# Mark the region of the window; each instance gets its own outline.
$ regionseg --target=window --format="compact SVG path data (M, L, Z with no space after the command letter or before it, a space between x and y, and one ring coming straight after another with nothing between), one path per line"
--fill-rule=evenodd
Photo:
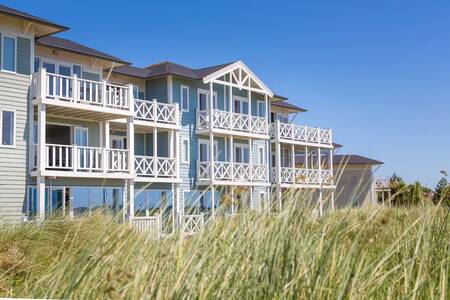
M259 147L258 150L258 164L260 165L264 165L264 149L263 147Z
M39 71L40 63L40 59L39 57L35 57L34 60L34 71L35 73Z
M135 85L133 85L133 95L134 99L140 99L139 96L139 86Z
M126 137L124 136L115 136L111 135L110 138L110 148L113 149L126 149Z
M240 163L249 163L249 149L247 145L235 145L235 156L234 158L235 162Z
M180 93L181 97L181 101L182 111L189 111L189 87L184 85L181 85L181 89Z
M3 37L2 50L2 69L8 71L15 72L16 70L16 39L11 37L5 36Z
M210 145L209 141L205 140L199 140L199 158L200 162L208 162L210 159ZM215 154L214 159L217 160L218 160L218 141L214 141L214 150L213 150Z
M234 112L237 113L245 114L249 114L249 106L248 99L244 98L245 97L234 96Z
M265 107L265 102L261 101L257 101L257 116L260 117L264 117L266 116Z
M189 150L189 139L183 139L182 144L182 162L185 163L189 163L189 155L190 157Z
M199 89L198 92L198 108L200 111L204 111L208 109L209 109L209 91ZM214 92L213 95L213 108L216 109L218 108L217 101L217 92Z
M0 110L0 134L1 132L0 140L1 146L8 147L14 147L15 145L15 112L10 110Z

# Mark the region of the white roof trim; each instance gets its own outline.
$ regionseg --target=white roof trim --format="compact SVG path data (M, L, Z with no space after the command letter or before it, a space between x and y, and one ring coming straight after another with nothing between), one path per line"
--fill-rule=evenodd
M221 69L209 75L204 77L203 80L204 83L208 83L231 72L237 68L241 67L243 69L250 75L251 79L252 79L271 97L273 97L273 92L254 74L242 61L238 61Z

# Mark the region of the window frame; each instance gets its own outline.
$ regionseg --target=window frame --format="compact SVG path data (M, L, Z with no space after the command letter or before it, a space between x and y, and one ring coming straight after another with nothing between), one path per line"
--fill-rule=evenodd
M265 105L265 101L257 100L256 103L256 108L257 112L256 113L257 117L266 118ZM264 108L264 115L261 115L260 106L262 104Z
M184 164L189 164L190 152L190 141L189 139L184 137L183 139L182 137L182 155L181 162ZM185 150L186 152L187 160L185 160ZM187 146L185 148L185 142L187 142Z
M1 39L1 50L0 48L1 54L1 58L0 56L1 62L1 71L4 72L8 73L17 74L17 36L12 35L2 32ZM4 52L5 54L4 47L5 43L4 42L5 38L10 38L14 40L14 71L4 69Z
M200 148L202 144L207 146L206 150L207 160L205 161L209 162L211 158L210 149L210 141L206 139L199 139L198 142L198 161L201 162L200 159ZM215 140L213 146L213 151L217 150L215 154L214 161L218 161L219 153L219 145L218 141Z
M242 96L234 95L233 96L233 113L238 113L244 115L250 115L250 105L251 105L248 98ZM236 100L239 104L239 108L240 112L236 112L235 109L235 104ZM244 102L247 103L247 114L243 113Z
M265 165L265 147L261 146L258 146L257 149L257 159L258 165ZM262 156L261 158L260 153ZM262 158L262 162L261 160ZM260 152L261 150L261 153Z
M207 98L206 99L206 110L208 110L210 109L209 104L210 102L208 98L210 96L210 92L209 90L201 89L197 89L197 109L200 110L200 94L205 94ZM215 91L213 91L213 109L218 109L218 93Z
M0 108L0 147L3 148L16 148L16 121L17 115L16 110L12 109L6 109ZM3 145L3 112L6 112L12 112L13 114L13 119L12 138L12 145Z
M180 105L183 112L188 112L189 110L190 105L189 104L190 98L189 100L190 96L189 94L190 92L189 86L185 85L180 85ZM187 91L187 108L184 107L183 90L186 89Z

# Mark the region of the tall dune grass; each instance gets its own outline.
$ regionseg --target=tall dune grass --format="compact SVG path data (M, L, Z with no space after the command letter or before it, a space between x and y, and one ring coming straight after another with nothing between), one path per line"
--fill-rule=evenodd
M0 296L93 299L103 298L122 299L157 298L162 299L185 298L202 298L245 299L249 298L358 299L400 298L405 299L449 299L450 275L450 221L448 209L424 205L414 208L368 208L330 212L318 219L298 200L282 213L275 215L259 215L248 213L232 217L217 217L200 234L187 238L175 234L159 241L150 240L145 234L135 232L130 226L99 214L77 220L54 219L37 224L0 228Z

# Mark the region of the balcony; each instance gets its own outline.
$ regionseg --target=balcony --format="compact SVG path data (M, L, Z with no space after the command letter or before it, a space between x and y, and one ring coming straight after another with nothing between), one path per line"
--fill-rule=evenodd
M214 167L213 177L211 181L211 162L197 162L197 174L199 183L206 183L212 181L219 181L224 184L253 184L263 184L268 183L269 178L268 175L268 166L264 165L258 165L246 163L227 162L214 161Z
M179 126L179 113L178 104L172 104L157 102L155 99L151 101L136 99L134 99L134 112L135 120L138 121L155 123L164 127Z
M175 158L157 157L157 158L150 156L135 156L135 173L138 178L138 181L150 181L153 179L158 179L158 181L162 181L166 178L169 182L177 179L177 162Z
M128 116L132 115L131 107L132 99L132 91L131 86L124 86L112 84L105 81L95 81L78 78L76 75L72 76L66 76L57 74L47 73L45 69L40 69L38 73L34 74L32 82L32 98L50 106L49 112L51 113L53 109L58 114L62 113L55 108L60 107L65 107L64 113L68 116L76 116L80 114L80 110L88 111L92 111L92 118L95 119L96 113L110 114L112 116ZM101 114L100 118L106 117Z
M213 109L213 116L211 118L209 110L197 110L196 124L198 133L205 133L210 130L211 131L217 133L247 136L251 135L257 138L268 138L268 124L266 118L253 116L247 114L243 114L226 111L215 109ZM211 119L212 119L212 127L211 124Z
M332 142L332 129L322 129L318 127L309 127L305 125L297 125L290 123L282 123L277 121L274 123L270 124L270 134L271 138L278 139L279 142L286 143L290 143L302 145L307 145L330 148L333 147Z
M308 169L300 168L284 167L280 167L281 185L291 185L314 186L333 186L333 174L331 170ZM277 169L272 167L271 178L272 183L277 183Z
M73 145L45 144L44 166L44 170L40 170L48 176L55 175L62 175L70 177L113 177L114 174L122 176L125 173L129 173L128 151L120 149L111 149L95 147L86 147ZM34 163L33 166L36 171L37 169L36 144L33 150Z

